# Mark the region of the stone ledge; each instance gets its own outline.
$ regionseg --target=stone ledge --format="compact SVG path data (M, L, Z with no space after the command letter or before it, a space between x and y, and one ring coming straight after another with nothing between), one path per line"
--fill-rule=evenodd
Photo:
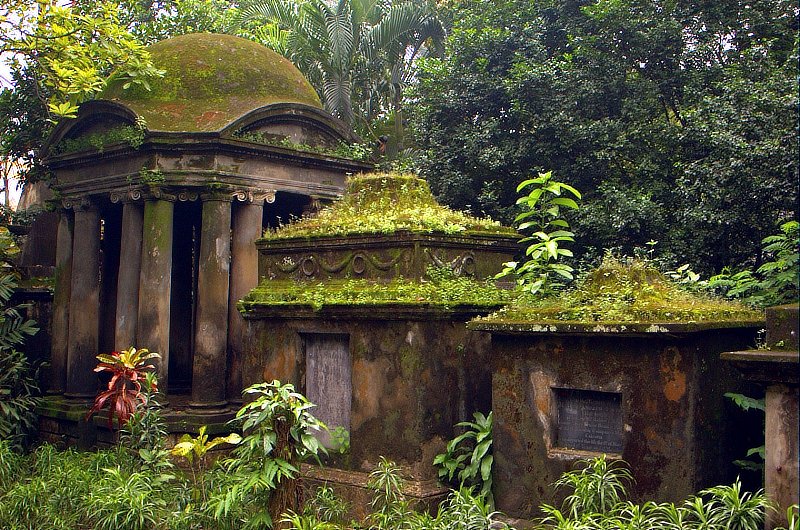
M493 322L473 321L467 324L468 329L489 332L496 335L525 335L548 334L581 335L650 336L656 334L683 334L714 330L737 328L747 328L756 329L763 328L765 323L761 320L734 320L730 321L682 322L593 322L589 323L579 322L554 321L508 322Z
M327 304L318 310L307 304L295 304L291 303L281 304L260 305L256 303L248 303L253 305L242 313L245 319L252 320L268 318L289 319L300 319L363 320L445 320L453 319L466 320L489 313L500 308L502 304L488 306L432 304L428 303L411 304L405 303L361 304Z
M721 359L732 363L749 380L765 383L782 383L797 386L800 382L800 351L752 350L742 351L725 352L720 355Z

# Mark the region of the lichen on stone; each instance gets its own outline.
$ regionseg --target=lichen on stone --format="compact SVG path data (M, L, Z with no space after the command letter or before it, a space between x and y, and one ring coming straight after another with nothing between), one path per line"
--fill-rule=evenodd
M754 321L763 320L763 315L739 303L720 299L704 293L690 292L672 282L650 264L640 260L622 260L607 256L600 266L579 279L575 288L544 299L527 296L519 297L515 302L484 318L478 320L483 323L567 323L691 323L695 322Z
M156 43L148 47L154 66L164 72L163 77L150 81L150 90L138 85L126 86L126 79L112 76L99 99L116 101L130 108L146 121L149 130L178 132L215 131L256 109L272 103L300 103L321 108L319 97L305 78L290 61L260 44L230 35L200 33L179 36Z
M514 230L487 218L478 218L452 210L437 203L431 192L427 182L411 174L383 173L373 173L350 177L342 198L315 215L301 219L276 229L265 232L264 239L304 238L361 234L385 234L403 231L427 233L466 234L482 233L487 234L517 234Z

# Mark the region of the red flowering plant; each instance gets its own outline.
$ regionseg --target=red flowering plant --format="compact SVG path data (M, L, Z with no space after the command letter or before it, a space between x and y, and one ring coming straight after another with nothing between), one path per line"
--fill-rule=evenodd
M100 373L111 373L107 388L96 396L94 404L87 415L87 419L105 408L109 409L108 423L110 428L115 417L119 427L126 423L135 411L140 403L144 405L148 394L157 391L156 377L147 377L147 370L155 369L155 365L147 363L152 359L160 359L160 354L144 349L131 348L123 351L97 355L99 362L94 371ZM149 392L143 392L142 385L143 380L148 387Z

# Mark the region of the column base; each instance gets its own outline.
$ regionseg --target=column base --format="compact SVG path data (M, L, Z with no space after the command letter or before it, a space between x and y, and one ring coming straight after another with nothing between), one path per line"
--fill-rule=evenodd
M219 414L221 413L230 412L227 401L205 402L198 402L190 401L188 404L190 412L196 414Z
M63 397L75 403L93 403L97 393L82 393L64 392Z

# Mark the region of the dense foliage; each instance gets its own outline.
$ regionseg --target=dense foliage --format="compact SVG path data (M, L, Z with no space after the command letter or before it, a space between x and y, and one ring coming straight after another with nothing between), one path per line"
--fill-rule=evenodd
M420 167L440 201L508 221L513 218L514 188L532 171L555 170L562 179L584 192L584 205L572 221L579 254L599 257L605 247L628 253L654 239L661 255L679 264L688 261L700 272L715 272L730 264L760 264L759 241L771 232L777 219L796 214L798 194L797 6L789 1L658 3L639 0L551 1L504 0L496 2L466 1L452 4L453 25L444 59L426 59L421 66L412 121L423 158Z
M740 299L746 303L759 307L764 307L797 302L800 298L800 226L796 220L781 224L780 233L766 237L762 242L765 261L757 270L746 269L741 271L735 271L727 266L720 274L710 278L705 286L730 298Z
M28 436L36 427L35 408L38 402L39 393L37 372L24 353L15 349L27 338L38 332L35 322L27 318L25 307L12 302L12 297L18 284L19 276L13 268L13 258L20 252L7 228L3 226L0 230L0 439L19 446L25 442Z

